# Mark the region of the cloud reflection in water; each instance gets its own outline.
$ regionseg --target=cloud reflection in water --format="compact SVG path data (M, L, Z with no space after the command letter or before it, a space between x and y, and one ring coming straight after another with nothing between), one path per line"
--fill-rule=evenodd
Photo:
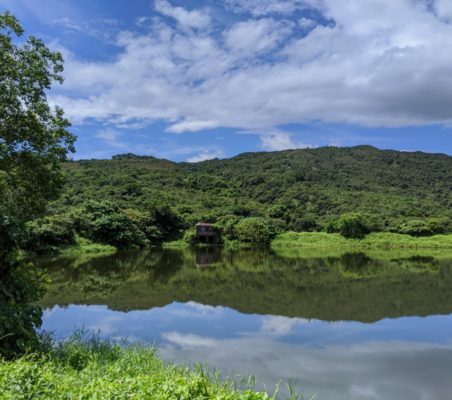
M66 336L77 327L101 331L104 336L117 338L125 337L129 340L156 343L165 358L179 362L207 362L227 374L254 375L261 384L266 384L270 387L280 380L296 380L298 388L308 396L318 392L318 399L398 399L448 399L452 390L452 345L450 341L452 329L452 316L433 316L425 318L412 317L384 320L371 324L344 321L336 323L298 318L241 314L229 308L207 306L190 302L185 304L173 303L165 307L141 311L121 312L109 310L106 306L90 306L74 305L64 308L56 306L44 312L44 329L54 331L56 336Z

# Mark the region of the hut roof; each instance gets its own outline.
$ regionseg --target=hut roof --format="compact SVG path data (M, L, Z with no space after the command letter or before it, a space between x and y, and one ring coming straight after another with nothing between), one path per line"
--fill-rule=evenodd
M195 225L198 226L213 226L211 223L199 222Z

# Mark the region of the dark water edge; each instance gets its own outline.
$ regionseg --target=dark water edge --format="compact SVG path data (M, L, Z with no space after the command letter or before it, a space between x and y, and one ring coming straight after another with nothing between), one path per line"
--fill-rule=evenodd
M40 260L47 266L53 281L41 305L45 308L43 329L51 331L58 337L69 336L77 327L100 332L104 337L155 344L166 359L182 363L205 362L232 377L255 375L259 390L266 387L271 393L277 381L289 382L307 398L317 392L319 399L449 399L452 390L452 259L410 255L385 254L385 258L374 258L364 253L347 253L337 256L323 256L295 257L264 250L242 250L201 249L197 251L183 250L161 250L120 253L116 255L89 260Z

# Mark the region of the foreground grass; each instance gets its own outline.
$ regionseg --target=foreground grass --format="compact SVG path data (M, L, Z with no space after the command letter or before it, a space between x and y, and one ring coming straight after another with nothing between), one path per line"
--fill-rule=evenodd
M436 235L428 237L411 237L413 236L394 233L386 233L382 232L369 234L364 239L349 239L345 238L339 234L334 234L319 232L303 232L299 233L293 232L289 232L279 235L272 243L272 247L276 249L281 248L301 247L306 248L327 248L331 249L335 248L355 250L378 249L452 249L452 234L444 235Z
M0 396L1 400L36 399L148 399L163 400L174 399L267 400L271 398L265 393L248 390L241 391L235 390L231 382L222 382L216 377L211 375L201 368L193 369L171 365L161 360L154 349L142 346L124 347L95 339L84 341L76 337L64 343L55 345L43 355L30 355L11 361L0 360Z

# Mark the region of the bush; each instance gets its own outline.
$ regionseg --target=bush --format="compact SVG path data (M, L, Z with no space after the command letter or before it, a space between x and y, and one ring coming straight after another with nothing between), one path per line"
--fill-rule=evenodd
M338 221L337 226L339 233L343 236L347 238L354 238L361 239L371 231L370 225L367 219L362 214L358 213L350 213L346 214L343 214Z
M195 245L199 243L199 239L196 233L196 231L194 228L185 232L184 236L183 237L184 242L190 245Z
M254 243L259 244L268 244L270 241L272 236L270 227L268 221L263 218L257 217L250 217L242 220L235 226L235 230L237 235L238 240L242 242Z
M75 233L73 223L71 219L64 215L59 215L55 216L50 216L27 223L27 231L26 236L21 246L26 250L41 252L55 250L58 246L71 245L75 243Z
M166 205L152 207L150 210L155 225L161 233L161 237L162 241L178 239L181 235L181 231L186 227L184 221L180 215L174 210L170 207Z
M40 343L37 330L41 325L42 309L36 304L44 295L48 281L46 275L38 268L32 264L17 262L11 265L9 272L1 274L0 285L0 363L3 358L10 359L15 357L28 351L37 351Z
M87 203L80 209L76 218L76 226L79 233L83 236L95 242L99 243L112 245L121 249L135 247L141 247L148 243L143 233L132 221L129 217L116 206L107 202L98 202L92 201Z
M221 217L218 220L218 225L223 237L227 238L229 240L238 240L237 233L235 229L235 228L240 219L241 218L235 215L226 215Z
M291 216L287 224L287 229L293 231L301 232L303 231L310 232L318 230L318 225L316 219L314 215L306 215L301 217L295 216Z
M155 224L155 220L153 216L149 211L145 211L134 209L127 209L122 212L140 229L140 231L143 233L150 244L157 244L161 243L164 239L164 234Z
M446 219L435 219L431 219L425 220L414 219L416 220L409 220L401 224L398 229L398 233L407 234L414 236L430 236L435 234L444 233L449 230L449 221Z

